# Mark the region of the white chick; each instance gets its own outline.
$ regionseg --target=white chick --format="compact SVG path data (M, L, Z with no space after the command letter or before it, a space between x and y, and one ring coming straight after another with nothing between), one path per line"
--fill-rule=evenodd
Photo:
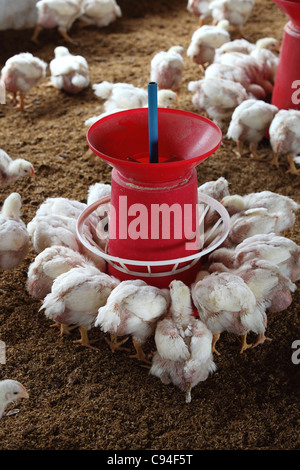
M256 43L252 43L247 40L243 38L233 40L222 45L216 51L215 57L217 58L220 55L229 52L238 52L246 54L249 54L256 49L267 49L273 52L279 51L280 47L280 43L277 39L270 37L265 37L256 41Z
M111 195L111 186L110 184L100 183L94 183L93 185L89 186L88 191L87 204L88 206L102 198Z
M240 103L248 98L247 92L241 84L233 82L230 80L222 79L208 80L204 79L202 80L189 82L188 86L188 90L194 93L192 101L195 107L201 111L205 111L209 117L219 126L222 128L228 123L234 110Z
M203 204L201 199L201 195L204 194L220 202L225 196L230 194L229 191L229 186L228 182L224 177L220 177L215 181L210 181L203 184L198 187L198 200L199 204ZM199 206L204 208L202 209L208 211L204 214L203 225L202 227L204 231L216 224L219 218L219 214L213 207L209 207ZM200 215L200 220L202 224L202 217Z
M267 209L269 214L274 214L278 215L277 228L279 232L289 229L294 225L296 217L294 213L300 209L300 204L291 198L271 191L266 190L260 192L247 194L243 196L236 194L225 196L222 201L222 203L229 213L231 215L240 212L240 211L262 207Z
M55 88L65 91L72 94L77 94L90 84L89 71L88 64L85 58L79 55L70 54L69 50L66 47L60 46L54 49L55 58L50 62L49 66L51 74L51 81Z
M213 0L210 4L210 8L212 17L215 22L218 22L225 19L229 21L230 25L232 25L242 36L242 29L245 24L248 20L252 12L253 8L255 4L255 0Z
M253 97L256 99L265 99L267 94L263 87L256 83L252 83L252 77L247 72L244 68L217 62L210 64L205 71L205 79L208 80L223 79L230 80L234 82L239 83L244 87L247 93L249 98Z
M221 201L225 196L229 196L230 195L229 188L229 184L227 180L223 177L219 177L216 181L210 181L203 184L198 187L198 193L203 193L209 196L218 201Z
M1 71L1 80L5 87L6 91L12 93L14 103L16 103L18 93L19 95L19 103L17 108L22 111L25 109L24 100L26 94L30 89L34 87L41 78L45 77L46 73L47 64L42 60L28 52L20 53L13 56L8 59Z
M282 275L287 277L293 282L300 280L300 247L293 241L285 237L271 233L269 234L257 234L245 239L245 240L234 248L219 248L209 255L209 263L221 263L227 267L232 269L236 269L240 267L245 263L253 259L256 259L268 261L278 266Z
M191 58L195 63L201 66L202 69L205 65L210 64L214 61L215 51L219 47L226 42L230 41L230 35L228 31L229 24L227 20L225 20L220 22L216 26L212 25L206 25L202 26L196 30L193 34L189 45L187 51L187 56Z
M262 62L257 60L250 54L246 54L239 52L229 52L215 56L215 63L219 63L225 65L229 65L229 66L242 69L247 76L250 84L253 88L248 90L255 96L260 96L255 94L255 89L254 85L258 86L258 92L261 87L264 91L265 95L271 94L273 90L273 82L269 75L269 70Z
M23 398L29 398L29 395L25 387L19 382L15 380L9 379L4 380L0 381L0 419L2 418L5 410L8 404L16 400Z
M172 90L166 89L162 89L157 91L157 104L158 108L168 108L176 106L177 102L177 94ZM133 99L129 108L121 108L117 107L115 108L90 118L85 121L85 126L90 126L100 119L109 115L116 112L123 111L126 109L132 109L142 107L148 107L148 95L146 91L147 97L147 102L142 105L142 103ZM123 98L121 95L121 101L118 103L121 107L123 103ZM114 101L109 104L109 108L114 107ZM126 87L123 88L122 93L126 91ZM136 89L143 91L140 87ZM121 92L121 88L118 93ZM104 108L106 105L105 101ZM132 88L129 89L132 91ZM117 96L114 97L117 98Z
M160 317L166 313L169 302L169 297L166 291L150 285L139 279L121 282L111 293L105 305L99 309L95 325L100 327L102 331L111 333L111 341L108 341L112 350L118 349L128 338L123 339L118 343L117 336L132 336L132 340L136 351L136 355L130 357L135 357L141 361L148 362L147 357L142 348L143 345L149 337L153 335L157 321Z
M42 29L52 29L57 27L60 34L68 43L75 44L75 43L69 35L68 32L75 20L80 17L82 11L81 6L82 0L39 0L36 5L38 17L37 22L31 40L38 43L38 36Z
M64 197L55 197L51 198L47 198L40 206L36 212L36 216L51 216L55 215L60 216L69 217L77 219L80 214L86 209L87 205L76 200L72 200Z
M51 293L51 288L54 281L59 275L64 273L75 267L87 265L94 266L93 263L81 254L67 247L61 246L52 246L47 248L37 255L34 261L29 265L27 276L26 287L29 294L33 297L39 300L43 300L47 294Z
M184 66L184 60L182 55L184 51L184 48L180 46L174 46L166 51L161 51L154 55L151 61L150 68L150 81L158 83L157 84L158 89L170 89L176 92L179 90L180 83L182 79Z
M121 9L115 0L83 0L82 7L82 14L80 18L83 23L96 25L98 27L103 27L107 26L123 15Z
M10 185L16 181L20 178L28 176L35 176L33 165L29 161L22 159L11 159L7 153L4 150L0 149L0 187L4 187Z
M29 234L24 223L21 219L21 205L22 207L21 196L17 193L11 193L5 200L2 207L0 215L0 270L12 269L21 263L26 256L29 250Z
M237 151L239 156L241 156L243 143L249 143L249 149L253 158L257 159L258 157L256 152L258 144L264 137L275 115L278 111L277 107L262 100L248 99L239 104L233 112L227 133L227 138L234 140L237 144Z
M191 402L191 391L199 382L207 379L208 375L217 369L213 360L212 349L212 333L202 322L193 316L193 312L190 289L185 284L176 280L171 282L170 287L171 304L167 315L161 320L157 324L155 332L155 342L157 350L153 357L150 373L155 376L159 377L164 384L172 383L185 392L186 403Z
M81 250L76 235L76 219L70 217L55 215L50 216L48 215L37 215L27 224L27 228L34 250L38 253L51 246L55 245L66 246L76 251Z
M92 87L96 96L104 100L104 108L105 112L110 112L116 109L120 110L123 109L139 108L143 107L147 105L148 95L147 91L141 88L135 86L131 84L123 83L116 83L116 84L106 81L104 81L98 84L94 84Z
M233 215L230 219L230 227L227 239L225 240L224 245L229 247L235 245L237 245L250 236L263 233L278 233L278 215L275 213L269 213L267 209L263 207L259 207L257 208L249 209Z
M295 163L300 163L299 149L300 143L300 111L291 109L287 110L281 109L275 116L269 128L270 143L273 151L273 158L271 163L277 167L279 167L278 159L281 154L286 156L289 163L289 168L286 172L296 175L300 175L300 170L296 168Z
M86 265L79 267L73 268L57 277L52 284L51 292L45 297L40 310L45 310L46 317L51 319L57 324L64 325L62 332L73 326L78 326L81 336L80 340L74 342L95 349L91 345L88 336L88 332L94 325L97 314L99 308L105 304L111 292L118 285L119 281L111 276L99 271L96 267Z
M243 264L239 268L230 270L221 263L212 263L209 267L209 272L230 272L239 276L242 278L255 295L258 305L271 313L280 312L287 309L292 302L291 292L296 292L297 286L290 279L282 274L280 268L275 264L271 262L255 258Z
M211 17L210 4L212 0L188 0L187 6L187 10L194 15L199 18L200 27L201 26L202 26L205 20L210 18Z
M240 351L241 353L253 345L246 344L247 334L251 331L258 335L260 342L263 342L267 322L267 318L264 309L260 308L252 291L241 277L228 272L215 272L211 274L203 273L203 279L200 279L191 286L192 296L194 304L198 311L201 320L213 334L213 338L212 351L219 354L216 348L216 344L220 337L220 334L225 331L242 336L242 345Z

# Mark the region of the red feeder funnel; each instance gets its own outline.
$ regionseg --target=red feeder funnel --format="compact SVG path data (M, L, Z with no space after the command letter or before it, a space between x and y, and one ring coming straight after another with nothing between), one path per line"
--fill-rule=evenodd
M300 0L272 0L278 5L281 10L289 19L284 29L284 33L281 47L280 58L275 81L272 97L272 104L276 105L279 109L300 109Z
M198 209L197 176L196 165L214 152L220 146L222 134L218 126L209 120L197 114L179 110L159 108L157 113L158 123L158 163L149 163L148 116L148 108L139 108L111 114L93 124L87 134L88 143L92 151L113 167L112 171L108 254L119 259L137 260L137 264L128 267L134 275L123 272L121 263L120 270L109 264L109 273L122 280L139 277L136 273L147 274L147 267L138 264L139 259L158 263L152 270L153 275L145 279L148 283L162 287L168 287L169 282L176 277L189 284L194 280L195 274L199 269L199 260L190 268L188 263L179 263L180 274L164 275L173 266L160 265L161 260L181 259L193 255L199 251L197 232L199 226Z

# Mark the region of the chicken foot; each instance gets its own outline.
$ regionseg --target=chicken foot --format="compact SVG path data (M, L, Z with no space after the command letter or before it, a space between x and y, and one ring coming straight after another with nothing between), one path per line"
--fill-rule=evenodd
M105 338L105 340L108 344L109 345L112 352L115 352L115 350L123 350L129 352L129 350L130 349L121 347L129 338L130 337L127 337L120 341L117 340L117 335L111 334L110 336L110 340L107 338Z
M96 341L97 340L90 341L92 340L89 340L87 331L85 327L81 326L79 326L79 329L81 337L79 340L75 340L72 342L80 344L83 346L90 348L90 349L99 350L99 348L97 348L91 345L91 343Z
M253 347L253 345L252 344L248 344L247 341L247 334L244 334L242 337L242 339L240 351L241 354L246 350Z
M60 336L63 336L65 334L67 335L71 335L71 331L75 328L77 328L77 325L75 325L71 326L59 323L55 323L50 326L51 327L56 327L60 328Z
M296 168L294 160L292 156L291 155L287 155L287 159L289 163L289 168L286 173L292 173L290 174L300 175L300 169L298 169Z
M272 341L272 339L267 337L266 337L264 333L262 333L258 335L256 341L252 346L253 348L259 345L259 344L263 344L266 340L271 341Z
M150 362L147 356L143 350L140 343L137 341L133 339L132 341L135 349L136 350L136 354L135 355L131 355L130 358L135 358L139 360L148 364L151 364L151 360Z

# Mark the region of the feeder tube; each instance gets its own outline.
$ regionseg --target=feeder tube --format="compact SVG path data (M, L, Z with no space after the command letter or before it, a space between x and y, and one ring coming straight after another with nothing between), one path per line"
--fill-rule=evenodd
M158 163L158 128L157 105L157 84L154 82L150 82L148 85L148 122L149 144L149 155L150 163Z

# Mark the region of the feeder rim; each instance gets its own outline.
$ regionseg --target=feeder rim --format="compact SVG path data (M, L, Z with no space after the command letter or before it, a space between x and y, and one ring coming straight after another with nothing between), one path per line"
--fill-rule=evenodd
M180 258L154 261L136 260L131 260L110 255L104 251L100 246L96 249L90 243L87 247L87 241L82 235L81 229L88 218L99 206L110 202L110 196L106 196L91 204L80 214L77 220L76 227L77 236L80 242L89 250L98 256L102 256L106 260L112 264L115 263L125 264L139 266L163 266L172 264L177 265L180 263L196 260L211 252L220 246L226 238L229 232L230 217L228 212L222 204L209 196L198 192L198 199L200 203L202 202L206 203L208 208L212 207L219 213L221 217L218 222L211 231L223 221L225 228L222 235L215 244L210 243L207 248L192 255ZM170 272L174 272L174 267L173 270L168 273L157 273L155 274L165 275L170 274ZM124 271L119 266L118 267L119 270ZM148 275L154 275L154 273L149 273ZM128 272L126 267L124 272ZM140 275L143 273L137 273Z

